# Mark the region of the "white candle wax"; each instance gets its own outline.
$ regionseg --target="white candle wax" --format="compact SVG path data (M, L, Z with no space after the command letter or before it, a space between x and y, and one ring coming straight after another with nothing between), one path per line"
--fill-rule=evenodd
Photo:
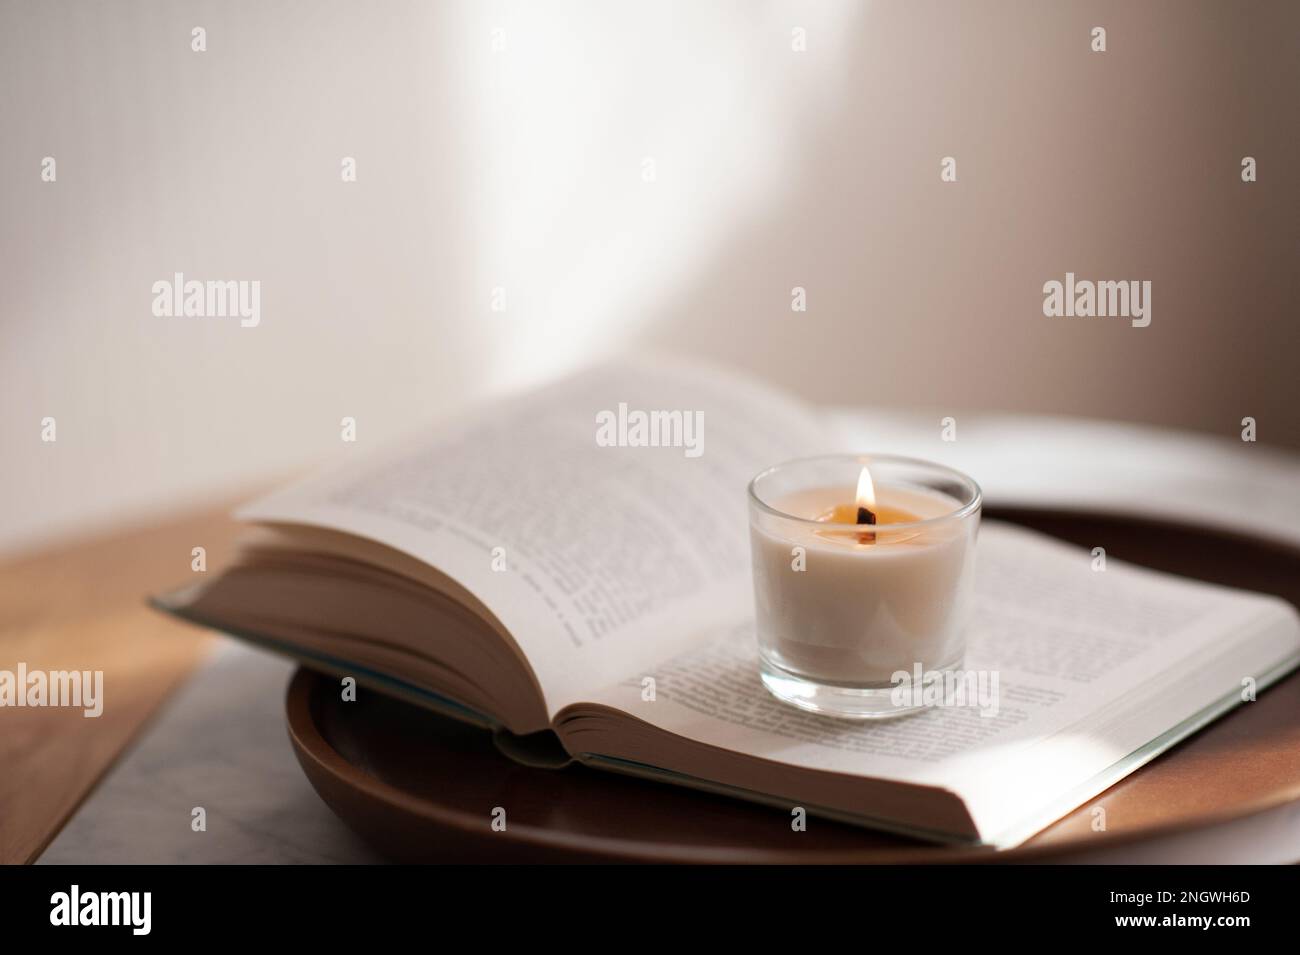
M926 670L959 666L964 650L963 624L972 584L976 522L957 520L911 526L900 524L861 525L871 540L805 523L775 520L751 529L759 645L767 661L788 672L820 684L888 687L896 670L911 673L917 662ZM919 521L946 516L959 509L961 503L934 490L884 486L876 489L881 512L906 511ZM774 511L811 521L854 499L851 488L806 489L770 502Z

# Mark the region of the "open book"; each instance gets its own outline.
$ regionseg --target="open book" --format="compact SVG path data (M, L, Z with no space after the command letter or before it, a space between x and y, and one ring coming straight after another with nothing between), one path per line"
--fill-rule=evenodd
M219 576L156 601L169 612L299 657L313 666L494 729L508 742L552 730L570 757L594 766L680 783L936 840L1015 845L1243 699L1243 687L1262 688L1300 662L1300 626L1295 609L1279 599L1184 580L1111 561L1097 573L1090 553L1016 527L985 521L978 546L975 610L964 669L997 676L996 698L868 723L838 721L796 710L771 698L759 682L745 500L746 482L767 465L804 454L841 450L810 409L755 383L691 364L661 361L606 364L537 392L483 408L406 443L370 455L253 503L238 515L251 525L237 561Z

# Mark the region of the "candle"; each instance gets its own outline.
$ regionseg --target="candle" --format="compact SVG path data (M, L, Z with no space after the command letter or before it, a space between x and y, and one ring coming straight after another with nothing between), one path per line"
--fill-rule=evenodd
M892 702L895 673L913 673L917 664L928 675L960 666L965 648L965 627L973 575L974 545L980 506L979 486L959 472L926 462L882 456L836 456L791 462L761 473L750 485L751 538L760 670L764 684L780 699L811 711L851 718L894 716L906 712Z

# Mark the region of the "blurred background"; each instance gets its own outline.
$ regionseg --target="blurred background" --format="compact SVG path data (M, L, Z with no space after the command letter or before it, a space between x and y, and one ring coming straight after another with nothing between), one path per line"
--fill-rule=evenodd
M492 394L526 385L617 350L663 347L736 365L816 402L953 415L985 410L1079 415L1150 423L1237 438L1244 415L1257 418L1260 442L1300 448L1298 378L1300 4L1292 2L598 2L0 2L0 550L10 552L258 485L339 453L339 418L356 417L360 441L377 443ZM1043 283L1070 271L1082 278L1151 280L1153 323L1043 317ZM152 284L177 272L190 278L261 281L261 324L154 316ZM1241 182L1242 157L1257 158L1258 182ZM956 158L957 182L939 181L944 156ZM57 443L40 441L44 417L57 419ZM1092 27L1106 28L1106 53L1091 52ZM806 289L807 311L791 311L793 287ZM43 158L56 158L57 181L42 182ZM341 181L343 157L355 158L356 182ZM194 27L205 30L206 52L191 50Z

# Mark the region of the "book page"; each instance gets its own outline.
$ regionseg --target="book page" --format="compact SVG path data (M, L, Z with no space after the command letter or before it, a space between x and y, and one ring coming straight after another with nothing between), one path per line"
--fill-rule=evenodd
M614 707L663 730L713 746L792 766L940 786L970 798L976 820L1000 825L1099 772L1223 695L1232 693L1252 671L1228 666L1172 701L1161 699L1153 720L1161 726L1141 740L1119 731L1107 735L1108 719L1123 709L1156 705L1154 688L1171 686L1172 675L1237 651L1238 664L1265 668L1300 651L1300 633L1294 608L1278 599L1185 580L1112 561L1098 573L1088 552L1000 522L986 522L980 531L974 615L969 629L965 706L935 706L895 720L854 722L822 717L779 703L759 681L756 639L749 619L699 635L696 647L628 677L589 701ZM1262 633L1273 624L1274 641L1241 651L1249 635ZM653 702L642 693L646 676L656 681Z
M745 615L750 605L746 487L759 470L819 446L816 422L801 406L749 381L694 364L645 362L607 364L527 396L499 403L402 446L257 501L239 513L240 519L321 526L366 537L413 555L458 581L494 613L516 640L540 681L550 714L631 671L676 652L700 626Z

